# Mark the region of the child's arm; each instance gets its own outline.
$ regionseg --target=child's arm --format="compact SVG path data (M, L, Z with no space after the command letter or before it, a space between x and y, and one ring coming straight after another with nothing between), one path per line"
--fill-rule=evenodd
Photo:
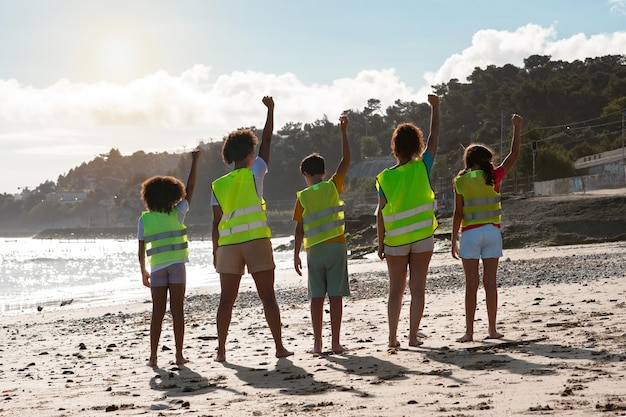
M218 205L214 205L213 208L212 236L212 247L213 263L216 268L216 252L218 247L219 233L218 225L223 215L222 208Z
M186 199L189 204L191 204L191 202L195 186L196 180L196 175L197 163L200 152L199 148L191 152L192 158L191 166L189 175L187 180L186 187Z
M513 114L511 118L514 128L511 145L510 151L503 161L500 165L503 169L505 174L512 168L519 154L521 142L521 129L523 118L517 114Z
M271 141L273 133L274 113L274 102L272 97L266 96L262 100L267 108L267 113L266 120L263 132L259 149L259 155L269 166L270 153L270 149Z
M439 98L438 96L430 94L432 95L428 95L428 101L431 106L431 118L430 131L429 136L427 142L427 149L431 154L434 158L436 155L438 145L438 141L440 126Z
M386 204L386 197L381 195L379 197L379 203L376 210L377 229L378 251L378 255L381 260L385 259L384 248L384 243L385 231L384 222L382 214L382 210Z
M439 97L435 95L430 94L428 97L428 101L431 106L431 119L429 136L427 140L427 149L431 154L434 158L436 155L438 145L438 141L440 124Z
M340 126L342 138L342 158L338 166L336 173L345 178L350 165L351 154L350 153L350 147L347 132L348 122L348 118L345 116L340 116Z
M302 265L300 257L300 253L303 241L304 233L303 226L303 222L300 221L296 223L294 235L294 267L298 275L302 276Z
M458 236L460 229L461 223L463 216L463 199L462 195L456 193L455 189L455 200L453 218L451 240L451 252L454 259L459 259L458 254Z
M145 240L138 240L138 256L140 267L142 277L142 281L144 286L149 288L150 286L149 277L150 279L150 273L146 270L145 263L146 257L145 244Z

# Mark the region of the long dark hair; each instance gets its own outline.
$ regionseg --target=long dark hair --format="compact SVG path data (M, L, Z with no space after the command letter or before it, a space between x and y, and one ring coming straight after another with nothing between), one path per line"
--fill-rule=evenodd
M391 148L393 154L397 160L404 159L409 160L420 156L424 150L425 146L422 132L420 128L411 123L403 123L398 125L392 135L391 142Z
M465 149L464 158L465 168L458 173L457 176L458 177L470 171L474 166L478 166L484 173L485 183L488 185L494 185L495 183L493 173L494 165L493 167L494 152L486 145L476 143L470 145Z

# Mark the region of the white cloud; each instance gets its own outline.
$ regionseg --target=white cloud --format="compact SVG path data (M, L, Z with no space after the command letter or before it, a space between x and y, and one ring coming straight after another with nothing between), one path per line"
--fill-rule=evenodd
M474 35L471 46L447 59L438 71L426 73L424 77L430 85L446 82L455 77L464 82L476 67L484 68L490 65L501 66L505 64L512 64L519 67L523 67L523 60L531 55L549 55L556 60L571 61L607 55L623 54L626 49L626 31L609 34L601 34L588 37L584 34L578 34L566 39L557 39L556 25L546 28L533 24L529 24L519 28L514 32L490 30L481 30Z
M626 0L607 0L610 5L610 12L614 14L621 15L626 15Z
M210 66L197 65L178 75L160 71L125 84L102 82L90 84L62 80L43 89L21 84L15 80L0 80L0 161L4 169L15 174L0 179L0 192L13 192L17 185L35 186L47 179L55 179L59 174L112 148L118 148L124 155L141 150L147 151L179 150L197 144L199 140L219 139L235 128L254 125L261 128L265 118L265 109L261 102L262 95L272 95L276 103L275 130L289 122L311 122L325 115L334 122L345 109L362 109L370 98L378 98L384 107L392 104L396 99L424 102L431 85L447 82L454 77L462 81L477 67L510 64L522 67L524 59L533 54L550 55L555 59L568 61L612 54L622 54L626 49L626 32L588 36L579 33L567 39L557 39L556 24L547 28L530 24L513 31L482 30L475 34L469 47L449 57L438 70L424 74L425 84L418 89L406 85L396 74L394 69L363 70L351 78L338 79L328 84L305 84L295 74L287 73L277 75L251 71L233 73L212 77ZM621 7L623 2L613 1L613 7ZM23 164L25 159L37 170ZM13 184L17 176L22 184Z

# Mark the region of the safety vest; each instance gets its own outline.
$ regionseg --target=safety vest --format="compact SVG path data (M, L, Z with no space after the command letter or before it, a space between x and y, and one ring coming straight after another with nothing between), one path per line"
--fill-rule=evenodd
M386 205L381 209L385 228L384 244L391 246L399 246L412 243L432 236L438 225L435 215L435 196L431 187L426 166L422 160L413 160L392 169L385 169L377 177L376 187L382 189L387 201Z
M144 228L144 240L146 244L146 252L150 266L179 261L183 261L188 258L189 252L187 238L186 226L178 220L178 210L174 209L169 213L154 212L147 211L142 213L142 221Z
M335 184L331 181L323 181L307 188L297 193L297 197L304 209L303 214L304 244L306 249L332 238L343 234L345 229L344 216L344 203L340 200Z
M463 196L463 218L461 223L461 227L465 227L473 225L490 223L499 225L501 220L501 201L500 194L496 192L494 186L486 184L483 170L473 170L458 177L454 180L456 192Z
M271 231L267 224L264 203L258 197L252 171L248 167L234 170L228 174L221 177L212 183L212 188L216 198L220 205L223 215L218 225L219 237L218 246L236 244L262 238L271 238Z

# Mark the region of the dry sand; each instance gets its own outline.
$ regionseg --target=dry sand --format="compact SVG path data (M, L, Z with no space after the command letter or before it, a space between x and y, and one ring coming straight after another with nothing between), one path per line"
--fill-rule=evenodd
M403 346L398 350L387 349L385 263L374 260L351 261L350 268L354 296L345 300L342 343L352 350L344 354L309 355L312 338L304 281L290 271L279 271L277 277L286 346L296 355L276 360L270 335L252 287L244 283L231 325L226 363L215 363L215 289L195 290L188 297L185 355L192 361L184 367L168 364L174 358L171 322L167 317L161 342L169 350L159 351L160 369L147 367L150 303L136 303L106 307L53 311L0 317L0 416L95 416L99 415L274 416L501 416L528 415L607 416L626 415L626 289L623 266L626 261L626 243L506 250L501 265L501 280L519 280L500 287L499 330L505 333L504 340L482 340L487 330L482 289L479 294L475 342L460 344L453 341L463 333L463 280L461 266L446 253L435 254L427 294L427 304L421 331L428 336L420 348L407 348L408 294L402 311L400 336ZM330 343L328 317L326 313L325 342ZM435 284L448 279L457 284Z

